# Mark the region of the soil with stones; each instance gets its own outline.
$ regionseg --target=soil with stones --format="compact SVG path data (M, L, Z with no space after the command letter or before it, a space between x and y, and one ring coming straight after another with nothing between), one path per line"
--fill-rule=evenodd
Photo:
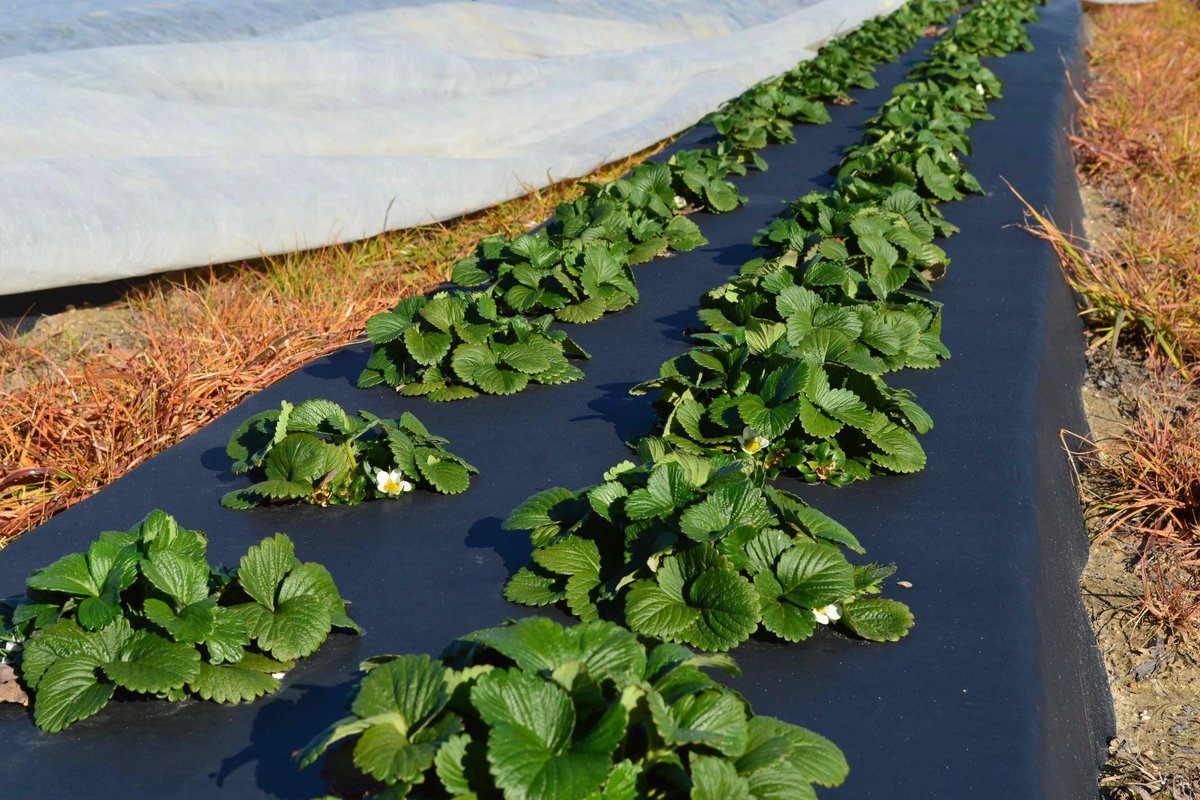
M1096 634L1112 690L1117 722L1117 735L1110 743L1110 761L1102 775L1099 793L1101 800L1200 800L1200 646L1181 634L1168 632L1145 611L1143 578L1136 543L1104 530L1094 518L1095 500L1105 496L1105 487L1085 456L1080 459L1081 491L1091 539L1090 559L1081 579L1081 591ZM1151 382L1141 353L1131 348L1111 353L1107 347L1091 351L1083 398L1091 431L1087 438L1067 435L1067 445L1078 454L1087 452L1097 442L1119 437L1136 410L1137 392Z

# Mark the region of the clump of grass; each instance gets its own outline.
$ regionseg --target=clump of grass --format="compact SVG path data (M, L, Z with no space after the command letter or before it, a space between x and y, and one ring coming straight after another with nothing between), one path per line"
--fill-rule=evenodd
M1200 611L1200 385L1183 382L1170 368L1160 363L1150 368L1147 382L1128 392L1133 411L1115 433L1087 446L1088 481L1084 484L1089 512L1103 532L1135 539L1139 546L1144 609L1168 629L1189 637Z
M1163 242L1153 243L1147 238L1127 238L1123 241L1108 241L1089 248L1077 237L1059 228L1026 202L1027 212L1035 223L1027 229L1052 244L1068 282L1084 303L1081 313L1090 327L1093 347L1106 347L1115 354L1123 333L1133 337L1144 347L1159 350L1182 374L1190 374L1194 362L1200 358L1200 253L1193 253L1185 259L1193 263L1181 264L1176 260L1151 251L1155 246L1161 252Z
M1112 488L1097 504L1104 509L1105 527L1112 529L1122 528L1161 539L1200 539L1200 391L1195 383L1183 385L1159 373L1133 397L1136 408L1133 417L1124 423L1120 435L1101 442L1102 462L1110 474Z
M314 359L361 339L366 318L445 280L453 263L486 235L523 233L548 217L559 203L580 195L584 181L612 179L666 146L662 144L579 179L558 183L520 198L446 223L401 231L358 242L234 265L192 271L147 282L107 309L127 332L122 337L63 341L64 337L0 336L0 546L92 493L224 413L252 393L270 385Z
M1186 0L1167 0L1153 5L1095 8L1090 17L1094 25L1094 44L1089 53L1093 78L1086 101L1081 96L1078 123L1072 141L1080 174L1117 209L1119 218L1113 230L1093 233L1089 248L1032 209L1033 230L1051 242L1058 252L1069 282L1085 301L1084 314L1096 333L1095 345L1115 347L1123 334L1166 356L1182 374L1191 375L1200 359L1200 22L1195 4Z

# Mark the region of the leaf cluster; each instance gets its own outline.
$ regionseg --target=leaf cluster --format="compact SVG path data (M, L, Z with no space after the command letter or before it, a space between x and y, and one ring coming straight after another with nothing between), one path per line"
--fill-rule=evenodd
M545 618L528 618L505 626L472 633L453 643L437 661L423 655L382 656L367 661L348 715L317 736L299 756L305 766L337 744L350 749L353 772L369 781L374 798L523 798L527 800L633 800L646 797L703 800L816 800L813 785L837 786L849 772L842 752L828 740L801 727L754 713L740 695L709 677L705 667L736 672L736 664L726 656L699 656L677 644L657 644L648 650L634 634L609 622L592 621L565 628Z
M868 306L831 306L819 304L811 293L798 289L783 296L786 301L802 297L809 303L789 314L787 327L776 322L778 337L765 346L767 339L751 335L740 344L732 335L700 334L701 343L662 365L659 378L633 387L634 394L657 390L656 404L662 416L662 437L676 447L698 454L720 451L760 461L771 475L790 468L803 479L841 485L881 472L910 473L923 469L927 458L915 434L930 430L933 421L913 400L910 391L891 388L878 375L880 360L871 354L873 331L897 331L902 325L891 328ZM752 455L742 453L746 427L770 443ZM922 324L902 311L895 314L915 332ZM801 324L806 329L789 339Z
M510 241L497 237L480 242L473 255L456 263L451 277L458 286L471 287L493 282L489 290L502 313L517 315L552 313L560 322L585 323L638 302L638 295L630 265L647 261L669 250L688 251L706 243L695 223L680 214L689 202L675 191L675 166L648 162L635 168L628 176L603 185L590 184L581 198L561 204L546 226ZM701 191L708 188L725 211L737 206L737 195L731 184L711 180L711 171L719 165L696 161L688 173Z
M817 623L814 611L836 604L842 612L841 625L852 633L873 640L899 640L911 626L912 616L902 604L873 597L892 569L876 566L852 567L842 551L864 552L848 530L789 493L766 484L761 468L730 457L705 458L670 449L650 438L640 443L641 466L626 463L607 472L601 484L575 491L555 487L527 498L503 523L505 530L528 531L534 550L531 564L515 573L504 593L510 601L537 607L563 601L572 613L585 621L609 616L623 621L636 633L712 651L731 650L761 627L787 642L801 641L814 633Z
M763 170L767 164L758 151L770 144L795 142L793 126L797 124L824 124L831 119L825 105L831 102L848 102L849 92L855 88L873 88L876 84L871 74L875 65L893 61L912 47L928 26L947 19L953 11L953 4L941 0L921 0L907 4L888 17L872 19L837 41L823 46L815 58L801 63L787 73L761 82L705 118L722 136L722 153Z
M645 163L612 183L588 185L582 197L561 205L544 227L515 239L491 238L480 243L473 254L455 264L451 278L460 289L434 297L451 298L442 304L457 307L451 315L438 308L430 319L418 303L401 302L393 311L373 317L366 328L375 350L358 383L362 388L383 384L440 401L520 391L530 382L559 383L577 379L583 374L544 348L549 366L543 370L523 369L503 359L505 347L528 335L551 340L561 357L587 356L567 338L549 329L550 316L567 323L587 323L639 301L632 266L669 251L687 251L707 242L686 214L691 211L727 212L745 202L729 177L745 174L748 165L767 167L757 151L770 143L794 141L792 125L828 121L825 103L843 101L852 87L873 85L872 64L895 59L918 39L927 26L949 17L953 5L943 0L914 0L884 20L872 20L785 75L757 85L706 119L716 127L721 140L713 147L676 152L666 163ZM461 343L473 345L457 363L452 355ZM460 291L488 286L474 294Z
M976 120L989 118L986 101L999 95L1001 85L975 54L1015 48L1019 38L1000 33L1032 18L1032 4L1023 0L1015 9L984 3L967 13L956 27L899 86L837 168L835 190L801 197L754 241L768 253L744 264L736 278L703 296L699 318L706 331L688 352L663 364L658 378L635 387L635 394L657 389L663 439L687 451L738 453L748 433L767 438L769 445L754 452L771 474L792 468L805 480L843 484L880 472L913 472L925 466L925 455L915 435L929 431L933 421L914 403L910 393L890 388L880 376L901 368L933 368L950 355L941 341L941 311L925 294L950 263L936 239L955 233L935 204L982 190L959 158L971 153L967 131ZM909 17L909 25L890 26L888 18L861 32L882 42L880 58L919 34L929 16ZM944 4L913 11L947 13ZM853 35L837 46L855 51Z
M935 53L963 53L979 56L1000 56L1017 51L1032 51L1033 45L1023 24L1035 22L1040 18L1035 7L1044 4L1044 0L983 0L964 17L950 34L935 46Z
M459 494L469 487L470 475L478 471L464 460L444 449L448 441L432 434L413 414L406 412L398 419L383 419L363 410L353 418L334 402L324 399L309 399L294 406L285 400L280 409L259 413L245 420L233 433L225 451L233 460L234 474L253 472L259 480L252 485L226 494L221 504L231 508L246 508L284 501L296 501L319 505L348 504L389 496L378 491L376 473L398 471L410 482L444 494Z
M163 511L154 511L128 532L103 532L86 552L67 555L28 577L26 596L14 605L4 637L21 642L19 674L34 697L34 722L46 732L56 732L103 709L115 695L143 695L177 701L193 696L222 703L246 702L279 689L278 675L318 648L334 627L358 631L328 570L316 563L300 563L289 538L279 533L250 548L236 569L212 568L206 560L206 539L201 532L185 529Z
M531 383L553 385L577 381L584 373L567 359L590 357L565 333L551 329L552 316L531 317L502 315L491 293L458 290L402 300L393 310L370 317L365 330L375 347L357 385L362 389L386 383L407 396L423 396L435 401L450 401L474 397L480 394L511 395L524 389Z

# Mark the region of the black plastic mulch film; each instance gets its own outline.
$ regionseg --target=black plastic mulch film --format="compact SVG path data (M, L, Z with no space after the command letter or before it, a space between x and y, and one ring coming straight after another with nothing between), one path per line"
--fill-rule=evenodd
M734 214L696 217L709 245L636 267L642 301L632 309L569 331L593 356L580 383L444 405L353 387L369 348L348 348L308 366L0 552L0 596L19 594L30 571L87 545L101 529L125 530L157 506L208 534L210 561L233 564L246 547L279 530L291 535L301 556L328 566L367 633L361 637L337 634L290 673L280 694L249 704L121 702L57 735L42 734L19 706L0 706L0 771L3 797L310 798L325 791L317 769L297 770L290 755L341 713L361 659L381 652L439 652L452 637L535 611L508 604L500 594L506 579L528 561L528 536L500 531L500 519L526 497L550 486L585 486L628 454L624 442L653 428L652 397L629 397L627 389L686 348L698 298L751 257L750 239L791 199L831 184L827 170L917 60L918 51L876 71L879 89L855 92L856 106L831 106L831 124L797 128L798 143L764 150L770 169L736 181L749 203ZM745 674L732 682L759 712L803 725L836 741L852 766L847 782L822 796L847 799L1089 800L1096 796L1096 775L1112 725L1111 701L1077 585L1088 550L1070 468L1059 444L1060 429L1085 430L1079 394L1083 369L1082 340L1073 302L1049 247L1020 230L1021 206L1003 180L1065 225L1080 229L1081 210L1064 134L1074 109L1063 65L1078 62L1078 0L1051 0L1028 30L1037 50L985 61L1004 82L1004 97L990 105L997 120L973 126L970 168L988 193L941 206L962 232L943 243L953 262L933 295L946 306L943 338L955 357L935 371L903 371L888 380L912 390L937 424L922 440L930 463L917 475L886 477L838 489L800 487L801 494L856 533L873 558L895 563L912 589L888 589L912 608L918 624L900 644L868 644L823 631L805 644L789 646L751 639L733 653ZM414 492L403 500L324 509L297 505L242 513L221 508L219 498L237 484L223 449L232 429L249 415L312 396L391 417L411 410L482 471L469 492L456 498ZM698 128L678 141L669 152L711 142L712 129Z

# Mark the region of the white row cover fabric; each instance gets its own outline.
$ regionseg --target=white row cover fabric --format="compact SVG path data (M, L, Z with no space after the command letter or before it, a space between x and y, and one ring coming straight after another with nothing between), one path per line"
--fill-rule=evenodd
M485 2L422 2L418 0L190 0L134 3L109 0L20 0L0 14L0 295L115 279L319 246L459 216L564 178L576 177L682 130L745 88L806 58L824 41L900 4L902 0L489 0Z

